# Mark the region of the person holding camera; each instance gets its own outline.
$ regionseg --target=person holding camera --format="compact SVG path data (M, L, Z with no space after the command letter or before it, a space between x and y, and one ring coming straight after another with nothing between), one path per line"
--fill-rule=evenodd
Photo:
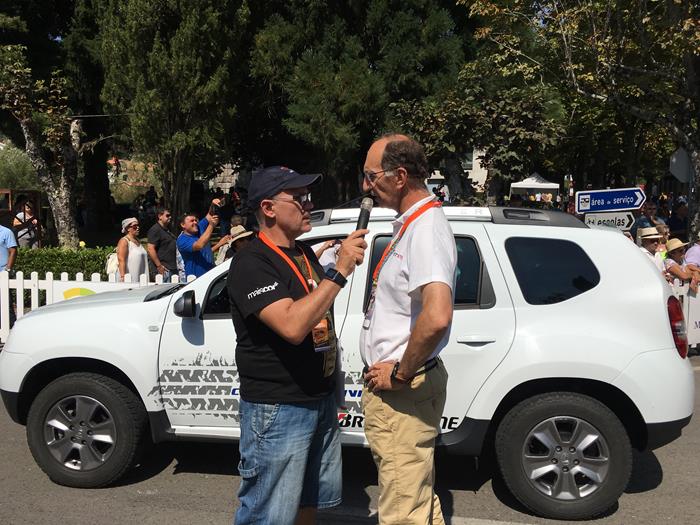
M201 276L215 266L213 253L229 241L230 235L225 235L214 247L210 246L210 241L213 233L219 222L218 211L220 207L220 199L214 199L206 216L198 221L195 213L186 213L181 217L180 224L182 231L177 240L177 247L183 259L186 275Z

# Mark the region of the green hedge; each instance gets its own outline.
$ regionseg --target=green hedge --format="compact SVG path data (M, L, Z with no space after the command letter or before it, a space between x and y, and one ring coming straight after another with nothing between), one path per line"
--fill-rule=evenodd
M95 248L81 248L74 250L58 248L43 248L39 249L19 248L14 269L24 272L25 279L29 277L32 272L37 271L41 279L48 272L53 272L55 279L59 279L62 272L67 272L70 279L74 279L77 273L82 272L87 281L93 273L100 273L103 280L106 280L105 265L107 257L114 249L114 247L99 247Z

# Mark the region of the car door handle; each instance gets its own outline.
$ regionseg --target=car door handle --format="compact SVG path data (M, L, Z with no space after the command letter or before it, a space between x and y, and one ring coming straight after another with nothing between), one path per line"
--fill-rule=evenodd
M467 336L462 336L457 338L457 343L462 344L473 346L478 346L493 343L497 341L494 337L485 335L469 335Z

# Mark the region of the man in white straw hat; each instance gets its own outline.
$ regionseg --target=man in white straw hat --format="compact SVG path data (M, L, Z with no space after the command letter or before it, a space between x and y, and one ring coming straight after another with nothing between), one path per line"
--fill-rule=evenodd
M658 269L665 275L666 273L663 259L660 252L656 252L661 236L655 226L654 227L640 228L638 231L638 235L641 240L641 251L647 255Z
M253 232L247 230L241 225L235 225L230 228L230 238L227 244L220 249L217 255L216 264L218 265L234 256L235 254L246 246L252 238Z

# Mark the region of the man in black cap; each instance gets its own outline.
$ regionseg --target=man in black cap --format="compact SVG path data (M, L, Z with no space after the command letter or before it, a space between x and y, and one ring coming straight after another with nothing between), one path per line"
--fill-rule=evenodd
M302 175L288 168L276 166L255 173L249 186L248 205L253 209L260 226L259 236L233 258L227 282L234 326L237 335L236 360L240 382L240 505L236 513L235 524L261 523L290 524L315 522L316 509L336 506L341 502L342 470L335 393L335 373L338 360L336 336L332 312L333 301L356 266L362 262L366 245L362 237L368 230L354 231L341 245L335 270L324 272L311 248L295 239L311 229L309 187L319 179L320 175Z

